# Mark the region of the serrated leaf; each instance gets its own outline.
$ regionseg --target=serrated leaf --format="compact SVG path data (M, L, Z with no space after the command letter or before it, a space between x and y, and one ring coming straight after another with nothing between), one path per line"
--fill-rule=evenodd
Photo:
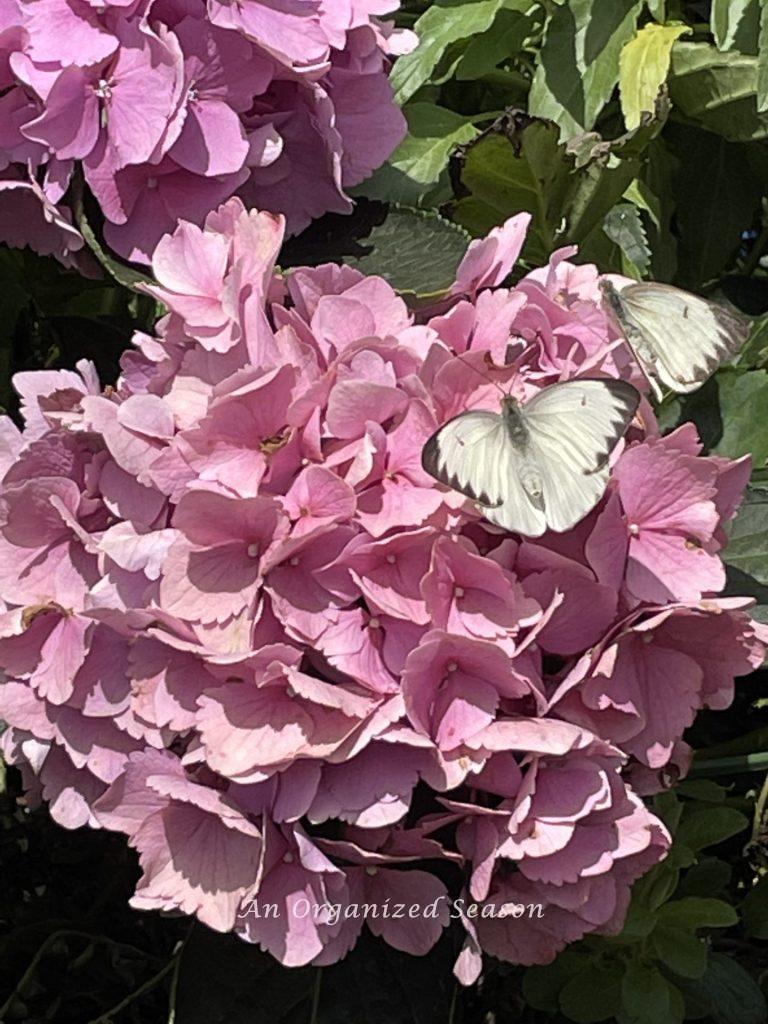
M373 228L362 244L368 251L362 256L346 259L348 263L363 272L382 276L400 293L417 299L435 299L445 294L455 279L456 270L466 252L470 238L461 228L434 213L395 207L389 211L383 223Z
M724 558L727 564L752 577L760 584L768 586L768 492L751 488L747 492L744 502L730 530L729 542L724 554Z
M746 936L762 940L768 939L768 876L764 876L755 887L750 890L744 900L742 907L743 920Z
M603 222L603 230L609 239L617 245L630 265L623 268L626 275L640 278L649 270L651 254L639 210L630 203L620 203L607 213ZM633 269L637 274L630 274Z
M446 172L450 153L455 147L470 142L478 133L471 120L446 108L429 103L416 102L403 109L409 126L408 134L393 155L360 188L357 193L375 199L407 205L417 205L432 191Z
M768 316L762 316L753 319L749 338L734 361L740 367L764 368L768 363Z
M721 50L737 50L746 54L757 54L758 36L760 15L759 8L759 0L712 0L710 24L717 47Z
M523 115L510 115L468 147L460 169L462 186L470 193L456 204L454 218L474 235L481 236L520 210L529 210L533 216L524 251L525 258L535 263L544 263L557 245L557 230L563 216L572 165L558 141L558 129L552 122L529 119Z
M718 395L723 428L721 437L713 451L728 458L737 458L751 453L754 468L761 468L768 460L768 425L765 421L764 414L768 401L768 372L761 370L741 371L734 369L724 369L718 376Z
M151 277L122 262L107 252L101 244L87 218L82 202L78 200L75 204L75 217L77 225L87 245L100 264L105 268L112 278L125 287L141 294L145 294L142 286L155 283Z
M529 113L553 120L561 127L564 137L569 138L581 131L591 129L619 79L619 57L622 47L633 37L638 16L643 6L642 0L571 0L566 4L554 8L548 20L529 98Z
M666 924L687 929L731 927L738 922L738 915L731 905L722 900L702 897L689 896L668 902L658 911L659 921Z
M673 105L690 120L730 141L751 141L768 137L768 114L757 112L758 57L734 52L723 53L708 44L678 42L673 49L668 84Z
M669 70L672 47L677 39L692 31L685 25L660 25L649 22L629 41L622 47L619 63L619 84L622 109L627 129L638 127L643 112L653 112L659 92L666 79Z
M662 924L655 929L651 938L652 947L660 962L676 974L688 978L698 978L702 976L707 966L707 948L704 942L689 930L669 924Z
M439 0L428 8L415 24L414 29L419 38L419 44L413 52L402 57L396 62L391 78L397 101L402 105L416 93L428 81L448 47L462 40L466 40L487 30L492 24L497 14L505 5L504 0Z
M717 844L744 830L749 823L745 815L732 807L709 807L685 813L676 834L676 840L695 851Z

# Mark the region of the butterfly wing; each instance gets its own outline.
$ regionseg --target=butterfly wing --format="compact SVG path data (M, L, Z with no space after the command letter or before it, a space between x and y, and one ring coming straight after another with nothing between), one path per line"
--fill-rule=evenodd
M422 465L425 471L441 482L482 504L485 517L503 528L529 536L540 536L546 529L546 518L540 501L530 495L524 487L519 474L521 455L512 442L501 415L484 411L470 411L456 416L435 432L425 445L422 454Z
M723 307L672 286L655 283L638 283L624 286L619 293L619 302L630 322L630 330L624 332L632 335L631 324L641 333L641 345L629 339L640 361L671 390L681 393L694 391L707 380L720 364L737 353L746 341L749 331L748 321Z
M611 453L631 422L640 401L639 391L624 381L596 379L578 379L553 385L542 390L522 408L521 413L528 435L531 452L540 473L545 514L548 526L554 531L563 532L579 522L597 503L604 493L609 474L608 461Z

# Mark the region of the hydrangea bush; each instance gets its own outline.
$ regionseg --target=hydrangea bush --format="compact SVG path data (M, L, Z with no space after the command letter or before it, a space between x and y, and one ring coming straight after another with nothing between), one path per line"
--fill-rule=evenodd
M398 9L399 0L172 0L89 3L84 0L4 0L0 6L0 239L58 256L66 264L81 262L84 240L72 216L73 176L82 173L105 218L105 242L124 258L147 263L160 236L173 229L180 217L200 224L207 214L236 191L247 204L286 213L290 231L297 231L326 211L348 212L352 204L345 190L363 180L389 156L405 134L405 120L393 100L387 76L389 56L411 49L416 37L377 18Z
M283 217L250 210L234 197L197 225L183 221L154 251L155 296L168 308L155 337L137 336L116 385L102 388L91 367L17 374L25 430L3 420L3 478L0 510L0 663L8 679L0 690L3 756L25 772L29 801L44 800L63 827L98 826L125 833L142 866L133 906L187 913L266 949L286 965L329 964L345 956L366 926L397 949L423 955L460 908L466 939L454 970L464 984L478 978L483 951L520 964L548 963L571 940L620 930L634 880L665 856L670 836L641 800L685 771L690 753L681 736L700 708L728 705L736 678L761 664L766 633L748 614L749 600L716 597L726 583L720 552L749 474L749 462L705 456L691 424L663 438L647 400L615 455L609 489L597 508L571 531L526 541L486 523L473 503L435 483L421 468L421 446L440 424L467 407L498 408L499 388L524 400L549 383L582 374L624 377L644 389L643 379L601 308L598 273L562 250L511 289L501 287L521 249L529 217L523 213L472 244L442 305L416 318L384 279L335 264L276 273ZM420 911L404 920L391 912L399 903Z

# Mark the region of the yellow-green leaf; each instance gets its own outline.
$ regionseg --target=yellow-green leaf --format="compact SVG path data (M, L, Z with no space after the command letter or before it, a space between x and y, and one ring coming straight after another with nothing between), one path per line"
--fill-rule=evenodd
M622 109L627 129L631 130L639 125L643 112L652 112L660 89L666 79L669 70L672 48L676 40L691 31L688 26L677 24L661 25L650 23L637 32L633 39L624 45L620 54L619 67L620 73L619 82Z

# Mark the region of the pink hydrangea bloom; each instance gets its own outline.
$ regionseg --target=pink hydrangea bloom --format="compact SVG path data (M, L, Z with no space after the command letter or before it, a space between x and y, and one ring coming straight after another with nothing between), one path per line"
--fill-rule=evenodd
M30 800L47 800L56 821L123 831L142 865L133 904L196 915L214 929L235 932L290 965L333 963L352 949L364 926L398 949L423 955L451 922L450 900L457 898L466 938L455 971L465 984L478 978L484 951L517 963L547 963L571 940L620 928L634 880L665 855L670 836L638 797L686 768L684 734L700 707L726 707L736 678L761 664L766 636L740 598L721 598L724 524L735 514L749 466L703 455L692 427L660 439L650 408L631 426L601 503L569 532L529 540L492 527L465 498L438 485L421 469L420 449L435 427L466 407L498 408L497 382L524 400L551 382L580 374L638 375L601 311L596 269L572 264L564 251L509 290L499 285L520 249L525 222L517 217L471 248L441 313L416 319L384 280L332 265L276 274L283 218L250 210L236 197L195 225L183 222L155 250L153 293L168 306L156 337L138 336L115 386L102 390L91 368L18 375L25 430L3 423L0 499L0 659L3 756L23 770ZM290 67L297 53L314 54L313 14L282 19L280 5L217 7L217 33L227 19L270 33L270 59ZM109 42L92 12L84 44L97 53ZM352 24L387 4L348 4ZM384 912L399 902L416 910L406 923Z
M82 236L72 222L73 175L78 164L105 217L104 239L126 259L149 263L156 244L182 218L200 225L211 210L237 191L249 204L285 213L292 233L327 211L346 212L352 207L346 190L362 181L384 162L405 135L406 123L394 100L387 76L392 57L415 46L415 36L379 18L396 10L399 2L362 3L283 0L208 0L130 0L101 5L63 0L22 0L9 6L1 34L0 169L0 239L85 266Z

